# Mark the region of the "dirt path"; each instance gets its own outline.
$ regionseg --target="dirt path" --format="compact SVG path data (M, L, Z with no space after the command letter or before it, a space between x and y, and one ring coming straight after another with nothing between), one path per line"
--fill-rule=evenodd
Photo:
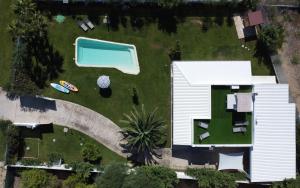
M291 94L295 101L298 111L300 111L300 53L299 55L300 49L300 14L296 13L297 12L288 11L280 18L281 17L277 18L284 23L283 25L285 29L285 42L281 50L279 53L282 63L282 67L287 78L289 83L290 89ZM298 64L293 64L292 65L291 60L294 56L298 56L299 60Z

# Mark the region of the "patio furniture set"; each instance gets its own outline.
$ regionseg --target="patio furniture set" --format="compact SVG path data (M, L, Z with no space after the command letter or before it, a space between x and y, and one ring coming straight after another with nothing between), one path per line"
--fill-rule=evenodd
M253 110L253 94L251 93L235 93L233 94L228 94L227 97L227 110L235 110L236 112L243 113L252 112ZM239 122L235 122L233 129L233 132L236 133L245 133L247 130L245 126L246 126L250 123L247 121L241 121Z
M94 25L89 19L84 19L86 20L81 21L83 20L79 20L77 23L80 28L84 31L86 31L84 32L88 31L88 29L94 29L95 26Z

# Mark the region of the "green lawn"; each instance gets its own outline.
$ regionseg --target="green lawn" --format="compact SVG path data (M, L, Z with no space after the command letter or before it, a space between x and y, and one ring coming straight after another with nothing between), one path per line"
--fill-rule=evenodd
M203 129L198 126L199 120L194 120L194 144L251 144L252 136L252 128L251 123L252 113L235 113L226 110L226 95L234 92L230 90L230 87L216 86L212 86L212 118L209 122L209 126L208 130ZM249 122L246 133L232 133L233 124L233 120L240 118L241 115L245 115L246 120ZM200 142L199 135L207 131L211 134L207 139ZM249 91L249 88L241 88L238 92L245 92Z
M104 146L100 144L96 141L85 135L77 131L71 129L65 134L63 131L63 126L54 125L52 128L31 130L27 129L22 129L22 137L26 139L24 139L24 147L25 153L24 157L37 157L42 161L47 161L48 159L47 155L54 152L61 153L64 158L66 164L73 161L83 160L80 153L82 147L81 144L92 143L97 145L101 151L102 157L101 164L105 164L109 163L113 161L122 161L126 162L127 160L117 155L113 152ZM26 146L30 146L30 150L26 151ZM36 155L38 150L38 156ZM55 139L55 142L52 140Z
M264 63L258 63L258 59L253 56L255 42L249 42L246 44L252 50L248 51L241 47L242 42L238 40L234 25L229 24L225 21L218 24L215 20L213 24L206 32L202 30L201 24L203 20L199 17L186 17L176 25L176 32L172 33L168 33L162 30L162 24L169 24L159 22L157 18L141 18L145 21L141 28L132 27L130 17L124 17L118 18L120 22L117 29L108 31L107 27L102 22L103 17L101 14L98 19L100 24L92 31L84 32L77 26L75 16L67 16L64 23L59 24L52 20L49 25L49 39L55 50L63 57L62 71L59 75L53 82L64 80L70 81L80 89L79 93L66 95L58 92L49 87L43 88L43 95L51 97L63 99L77 103L92 109L100 113L109 118L121 127L124 126L119 122L123 117L123 113L128 113L134 104L132 98L133 92L133 88L136 88L140 104L144 104L147 111L158 106L160 116L165 119L167 125L168 145L170 145L171 136L170 121L170 60L168 56L168 50L175 45L177 39L180 41L183 60L252 60L252 72L257 75L267 75L272 74L271 68ZM74 56L74 48L73 44L78 36L82 36L127 43L136 45L141 72L138 76L125 74L117 70L100 68L80 68L76 66L73 60ZM6 65L1 67L0 72L1 78L0 83L2 87L7 82L9 77L9 65L12 48L6 28L5 24L0 29L0 38L4 44L0 52L0 62ZM96 79L103 74L109 75L111 79L111 84L112 94L109 98L102 97L99 93L96 83ZM5 12L4 17L1 17L2 23L9 23L11 17L9 13L10 0L4 0L5 3L0 3L0 11Z
M39 138L24 138L24 158L39 158L39 142L40 142Z

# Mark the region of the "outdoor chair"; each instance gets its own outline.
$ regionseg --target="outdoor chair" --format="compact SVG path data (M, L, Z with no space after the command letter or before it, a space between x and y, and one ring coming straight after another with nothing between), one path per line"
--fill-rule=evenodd
M204 132L206 133L201 134L199 137L201 141L205 139L210 136L209 132Z
M208 124L203 122L199 122L198 126L205 129L208 129L209 124L208 126Z
M244 127L234 127L233 130L234 133L244 133L248 130Z
M93 23L88 19L85 19L84 21L87 26L91 29L93 29L95 27Z
M79 21L77 23L79 27L80 27L85 31L89 30L88 29L88 27L83 23L85 22Z
M250 123L247 121L243 121L245 122L235 122L234 126L246 126Z

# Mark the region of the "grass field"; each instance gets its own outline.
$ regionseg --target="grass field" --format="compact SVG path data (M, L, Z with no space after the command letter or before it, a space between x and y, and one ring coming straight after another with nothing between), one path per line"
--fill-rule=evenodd
M118 22L113 29L108 30L106 25L102 24L103 15L99 15L98 20L92 20L96 25L96 29L85 32L78 27L75 18L80 15L74 15L72 16L67 16L64 23L59 24L52 20L49 22L49 40L54 49L53 53L58 57L62 58L62 66L55 65L58 70L61 69L58 77L51 81L68 80L79 88L79 93L66 95L58 92L49 87L50 80L46 85L48 86L42 90L43 95L66 100L77 103L92 109L100 113L109 118L121 127L124 126L119 122L123 117L123 113L128 113L134 105L133 100L133 88L137 89L138 100L140 104L144 104L147 111L149 111L158 106L159 115L165 120L168 127L167 131L168 137L168 145L170 145L171 129L170 121L171 117L170 112L170 60L168 54L169 49L174 46L177 40L181 42L182 60L252 60L252 72L257 75L267 75L272 74L270 67L264 63L259 63L257 58L254 56L255 42L248 42L246 45L252 50L248 51L241 47L242 42L237 39L236 31L234 26L226 21L226 17L212 18L212 24L206 32L202 30L203 19L199 17L186 17L182 20L175 18L168 21L162 22L156 18L141 17L142 23L138 27L135 23L135 18L129 16L117 18ZM112 41L128 43L136 45L137 49L140 68L141 71L139 75L128 75L114 69L94 68L80 68L76 66L73 60L74 56L74 48L73 44L78 36L82 36ZM0 85L3 86L9 80L10 62L10 57L12 53L12 46L5 24L0 29L0 38L4 45L0 53L0 63L2 63L0 71ZM109 75L111 79L111 86L112 92L110 97L102 97L99 93L96 83L96 79L103 74ZM8 24L11 18L9 11L10 0L6 0L0 6L0 10L5 13L1 20L4 23ZM173 25L171 31L166 29L166 25Z
M25 153L24 157L35 157L43 161L48 161L48 154L56 152L56 153L60 153L63 155L65 163L68 163L74 161L79 161L83 160L80 153L82 147L81 145L88 143L96 144L99 149L100 149L102 156L101 164L105 164L109 163L113 161L122 161L126 162L126 159L119 156L104 146L100 144L96 141L85 135L77 131L69 129L68 133L64 133L63 126L54 125L53 127L43 128L45 129L37 128L36 130L22 129L22 137L26 139L24 139L24 145ZM26 151L26 146L30 146L30 150ZM55 139L55 142L52 140Z
M233 127L233 123L237 118L232 111L226 110L226 95L232 92L229 87L225 87L213 86L212 89L212 117L209 122L209 126L208 130L203 129L198 126L199 121L195 121L194 126L194 144L251 144L252 138L252 125L251 127L252 114L248 113L244 114L246 119L250 123L247 127L247 133L233 133L232 129ZM202 141L199 140L199 135L207 131L210 133L210 136ZM247 88L242 89L238 92L245 92L250 90Z
M24 141L25 145L24 143L24 158L39 158L39 142L40 142L39 138L25 138Z

